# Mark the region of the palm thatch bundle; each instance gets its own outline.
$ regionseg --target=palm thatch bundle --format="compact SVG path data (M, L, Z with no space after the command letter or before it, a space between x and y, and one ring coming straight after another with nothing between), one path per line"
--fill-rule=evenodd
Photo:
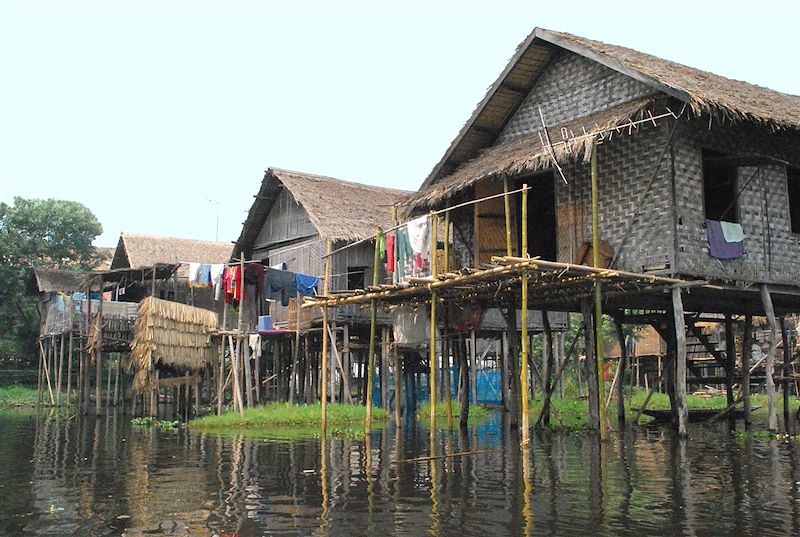
M131 357L135 371L134 388L139 391L144 391L152 386L151 371L154 366L159 364L191 371L196 371L206 366L217 356L217 349L212 340L212 333L218 329L218 320L216 314L211 311L174 302L149 297L140 302L137 321L134 326L134 336L131 346Z

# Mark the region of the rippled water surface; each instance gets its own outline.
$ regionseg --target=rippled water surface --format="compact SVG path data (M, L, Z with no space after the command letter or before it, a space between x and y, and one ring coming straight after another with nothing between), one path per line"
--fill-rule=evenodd
M497 418L464 434L439 432L433 443L434 456L463 451L481 451L472 455L397 463L432 455L429 430L411 422L398 432L394 427L373 433L369 440L315 439L283 440L132 428L128 417L113 414L97 419L2 412L0 422L0 535L343 535L439 535L478 536L527 535L710 535L800 535L800 446L770 441L744 441L733 438L722 424L714 428L693 425L689 442L679 442L665 429L638 429L599 445L590 435L552 433L535 435L531 450L516 449L517 439Z

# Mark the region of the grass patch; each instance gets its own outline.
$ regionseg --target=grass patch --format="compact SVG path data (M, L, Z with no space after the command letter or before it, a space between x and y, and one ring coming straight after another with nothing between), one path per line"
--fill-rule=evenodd
M38 405L38 389L18 386L9 386L7 387L0 387L0 408L32 407Z
M468 424L473 425L478 424L485 420L491 415L491 411L479 405L470 404L468 411ZM446 426L447 422L447 403L443 401L437 401L435 419L436 426ZM430 412L430 403L427 402L418 404L416 418L424 423L429 422ZM450 399L449 403L452 409L453 421L456 425L460 418L460 406L457 400Z
M321 421L321 405L318 403L306 405L297 405L286 403L271 403L256 408L246 409L243 416L231 410L219 415L211 415L195 419L189 422L190 428L197 430L223 430L228 432L252 429L319 428ZM362 435L366 414L366 407L359 405L336 404L328 404L327 431L334 435L337 431L355 434L360 430ZM390 415L382 408L373 407L372 422L379 425L387 421Z
M131 422L134 426L147 428L152 427L157 427L166 431L181 429L185 424L177 420L172 421L166 420L161 420L155 417L150 416L146 417L133 418Z

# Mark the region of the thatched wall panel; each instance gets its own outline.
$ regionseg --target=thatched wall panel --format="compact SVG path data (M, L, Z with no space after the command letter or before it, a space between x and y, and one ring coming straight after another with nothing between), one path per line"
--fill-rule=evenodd
M549 126L566 122L633 100L655 94L656 90L636 80L576 54L564 51L559 54L536 82L534 87L508 122L499 138L498 144L541 131L540 107Z

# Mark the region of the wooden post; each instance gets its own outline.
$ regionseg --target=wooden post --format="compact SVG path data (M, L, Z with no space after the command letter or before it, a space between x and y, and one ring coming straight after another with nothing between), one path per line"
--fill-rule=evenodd
M786 434L791 434L792 430L790 414L789 398L790 394L790 381L789 376L790 372L792 352L790 328L786 318L782 316L781 321L783 348L783 372L782 376L783 404L784 427Z
M59 407L61 403L61 396L63 376L64 348L64 336L63 331L60 337L60 345L58 365L57 383L56 396L56 403Z
M736 363L736 349L732 317L730 313L725 313L725 320L726 354L726 394L727 404L731 405L734 401L733 387L735 375Z
M477 377L478 361L477 340L475 331L473 329L470 333L470 352L469 356L470 362L470 393L473 404L478 404L477 397Z
M402 410L401 406L402 400L402 364L399 350L399 346L396 342L393 347L394 349L394 408L395 424L398 429L402 426Z
M239 375L240 367L240 357L241 349L239 343L234 347L233 339L231 335L228 335L228 345L231 358L231 367L233 387L232 388L232 396L234 404L234 409L238 412L241 417L244 413L244 406L241 393L241 384Z
M69 407L71 403L72 372L72 366L73 352L74 340L72 326L70 324L69 337L67 367L66 401L67 406Z
M242 364L243 366L246 394L245 400L248 408L252 408L254 406L253 393L252 370L251 365L251 351L249 343L249 336L245 333L240 334L243 350L243 359ZM240 309L244 308L244 302L240 302Z
M688 437L688 432L687 428L688 422L688 409L686 395L686 369L687 354L686 331L683 305L680 287L673 287L672 292L672 300L674 323L674 333L676 341L676 347L675 351L676 357L674 381L675 383L675 398L677 409L677 415L678 435L681 437Z
M448 430L452 429L453 425L452 398L450 347L453 338L442 334L440 346L441 344L442 368L444 389L445 395L444 402L446 406L447 416L447 424ZM447 326L447 313L444 314L445 326ZM445 313L447 309L445 305Z
M388 343L389 345L388 330L387 326L382 328L381 347L380 370L380 383L381 405L384 410L388 412L389 408L389 388L388 384L389 374Z
M750 391L750 360L752 353L752 315L748 313L745 316L742 351L742 385L743 405L745 425L745 430L750 431L752 427Z
M506 331L502 331L501 334L500 346L501 366L501 397L504 411L510 411L509 390L509 360L508 345Z
M244 355L242 345L244 340L243 335L244 300L239 300L236 338L236 375L235 380L237 385L237 389L241 400L241 376L244 372L242 368L242 359ZM239 261L240 279L239 285L244 286L244 263L245 255L242 250ZM244 299L244 289L239 289L240 298ZM242 416L243 412L244 401L239 400L242 406L239 411Z
M602 419L600 413L599 399L601 398L598 390L599 384L596 377L599 373L597 362L595 339L596 332L593 324L592 305L589 299L581 300L581 307L585 325L584 338L586 359L585 364L585 370L588 392L588 427L592 430L599 431Z
M508 181L507 177L503 176L504 202L505 229L506 241L506 256L513 256L512 243L512 237L511 214L509 190ZM527 255L527 252L523 252L523 255Z
M294 343L290 384L290 394L289 398L291 403L295 403L297 379L297 365L299 357L301 320L301 309L302 301L300 292L298 291L296 295L296 326Z
M322 438L325 439L327 424L327 373L328 363L327 357L328 349L328 308L326 304L323 308L323 326L321 358L321 377L320 381L321 389L321 394L320 398L321 404L321 428ZM323 289L323 295L328 297L330 288L330 272L332 245L332 241L326 240L326 252Z
M431 290L430 320L429 363L430 369L429 385L430 391L430 423L431 431L433 431L435 422L436 402L436 342L436 305L437 299L436 292ZM437 237L437 218L430 216L431 234L431 275L435 279L437 275L436 267Z
M41 335L37 340L38 344L38 353L39 358L38 362L37 381L37 404L41 405L43 398L43 365L44 355Z
M623 329L623 325L619 316L614 318L618 342L620 348L620 352L617 377L618 377L616 387L617 407L618 423L621 429L625 424L624 382L624 377L628 362L627 350L625 337Z
M595 355L598 369L596 378L598 398L599 428L600 440L605 439L606 435L605 406L605 391L603 369L603 359L601 331L603 321L602 314L602 307L601 288L599 278L594 285L595 317ZM599 221L598 198L598 183L597 144L595 140L592 145L591 160L591 192L592 214L592 234L593 264L594 268L600 268Z
M459 391L460 421L459 425L462 432L467 428L469 411L469 368L466 349L466 342L463 334L460 334L458 344L459 376L459 380L461 388Z
M547 310L541 310L543 326L543 338L542 342L543 362L543 379L544 381L543 392L545 399L551 398L554 385L553 380L553 376L555 368L555 363L553 349L553 340L551 327ZM548 404L547 408L543 407L543 419L545 426L550 426L550 408Z
M374 299L370 305L370 331L369 348L367 360L367 378L365 399L366 403L365 430L368 435L371 431L372 409L373 403L372 398L373 378L375 366L375 350L377 334L377 303ZM375 238L373 265L373 279L372 283L373 287L379 286L380 254L380 245L382 229L378 226Z
M103 336L103 281L101 276L99 279L99 301L97 317L98 323L98 332L96 356L96 367L95 392L96 402L95 400L96 415L101 415L102 411L101 391L102 373L102 358Z
M769 346L766 358L765 370L766 376L766 388L768 400L768 430L773 431L777 431L777 422L776 407L775 403L776 393L773 375L775 356L777 352L777 323L773 305L769 291L766 284L761 284L761 297L768 323L769 329Z
M521 280L521 364L520 370L521 390L521 420L522 436L521 445L526 448L530 442L529 404L528 399L529 394L528 377L528 278L527 272L522 273ZM522 256L528 258L527 211L527 184L524 184L522 194L522 223L521 227L522 247Z

